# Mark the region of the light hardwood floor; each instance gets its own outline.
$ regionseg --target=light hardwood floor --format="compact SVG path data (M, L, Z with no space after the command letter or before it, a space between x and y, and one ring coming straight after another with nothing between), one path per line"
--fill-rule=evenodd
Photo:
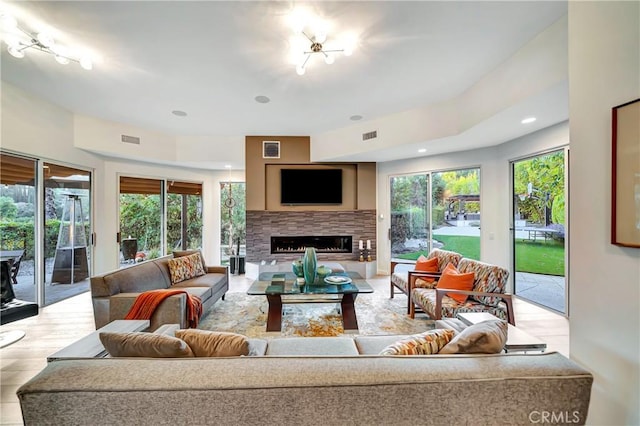
M1 326L0 331L17 330L26 330L26 336L21 340L7 347L0 349L0 425L22 425L22 417L15 393L18 387L45 367L47 356L81 338L95 330L90 296L88 292L43 308L38 316ZM521 300L515 300L514 307L517 326L546 342L548 346L547 351L557 351L569 357L569 321L562 316ZM251 282L243 276L231 276L230 292L245 292ZM375 290L388 294L389 290L389 278L382 276L368 280ZM404 297L402 294L395 297Z

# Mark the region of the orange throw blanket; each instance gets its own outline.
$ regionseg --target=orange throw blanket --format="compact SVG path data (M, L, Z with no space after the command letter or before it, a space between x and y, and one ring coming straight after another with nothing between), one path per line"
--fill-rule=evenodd
M130 310L124 318L128 320L141 319L150 319L157 308L167 297L182 293L186 294L187 300L187 319L189 328L196 328L199 322L200 317L202 313L202 303L199 297L190 294L184 290L174 289L159 289L143 292L138 296Z

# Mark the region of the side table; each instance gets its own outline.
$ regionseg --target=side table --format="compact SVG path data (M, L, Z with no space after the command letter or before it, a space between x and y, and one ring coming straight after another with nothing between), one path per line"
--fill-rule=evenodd
M150 326L150 320L116 320L101 328L79 340L47 357L47 362L50 362L63 359L92 358L101 358L107 355L106 351L100 340L99 335L100 332L120 332L118 333L144 331Z
M547 346L546 343L536 337L531 335L508 323L508 334L507 341L504 348L505 352L516 352L539 351L544 352ZM471 325L488 320L500 319L489 313L482 312L474 313L468 312L456 314L459 319L468 326Z

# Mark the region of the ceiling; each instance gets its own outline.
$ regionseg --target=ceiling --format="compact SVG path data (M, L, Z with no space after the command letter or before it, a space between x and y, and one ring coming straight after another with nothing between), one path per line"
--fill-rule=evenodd
M0 2L0 8L10 11L26 28L47 22L57 42L86 49L100 58L90 72L73 63L62 67L50 55L34 52L19 60L9 55L3 43L1 59L2 80L77 113L180 136L228 138L249 135L314 135L352 126L351 116L362 115L359 124L377 120L405 111L435 105L460 96L514 55L529 41L567 14L566 1L460 2L308 2L303 4L333 24L327 38L348 31L358 34L358 44L351 57L338 57L332 66L320 61L310 63L305 75L296 75L295 66L287 61L288 45L292 33L285 20L292 8L291 2L143 1L58 1L28 2ZM522 97L502 111L477 121L467 132L434 139L433 144L440 147L429 154L493 145L568 119L566 84L549 91L538 91ZM343 159L366 161L415 157L417 144L429 141L415 140L382 150L367 150ZM543 118L526 127L518 123L524 116L539 115ZM256 96L267 96L272 101L265 104L254 101ZM243 158L229 158L227 162L245 165ZM187 112L186 118L173 115L174 109Z

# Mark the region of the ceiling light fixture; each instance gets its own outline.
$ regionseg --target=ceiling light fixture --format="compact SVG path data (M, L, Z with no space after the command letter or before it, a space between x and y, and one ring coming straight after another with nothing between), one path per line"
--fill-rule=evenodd
M419 151L417 152L422 153L424 153L428 150L424 148L422 148L417 150Z
M327 65L334 64L337 53L341 53L347 56L351 56L355 45L355 40L343 40L333 45L326 43L327 37L328 22L298 11L293 13L290 17L293 30L296 35L301 35L305 38L301 40L293 40L291 44L292 54L298 75L304 75L307 67L312 56L322 57Z
M2 37L7 45L8 52L15 58L25 58L25 52L29 49L34 49L49 54L53 55L55 60L60 64L65 65L73 61L79 63L82 68L90 71L93 67L93 60L88 55L78 55L71 53L69 49L56 43L51 34L45 32L33 33L26 30L20 26L14 17L3 12L0 16L0 25L2 32Z
M523 124L527 124L535 122L537 120L536 117L529 117L524 119L520 122Z

